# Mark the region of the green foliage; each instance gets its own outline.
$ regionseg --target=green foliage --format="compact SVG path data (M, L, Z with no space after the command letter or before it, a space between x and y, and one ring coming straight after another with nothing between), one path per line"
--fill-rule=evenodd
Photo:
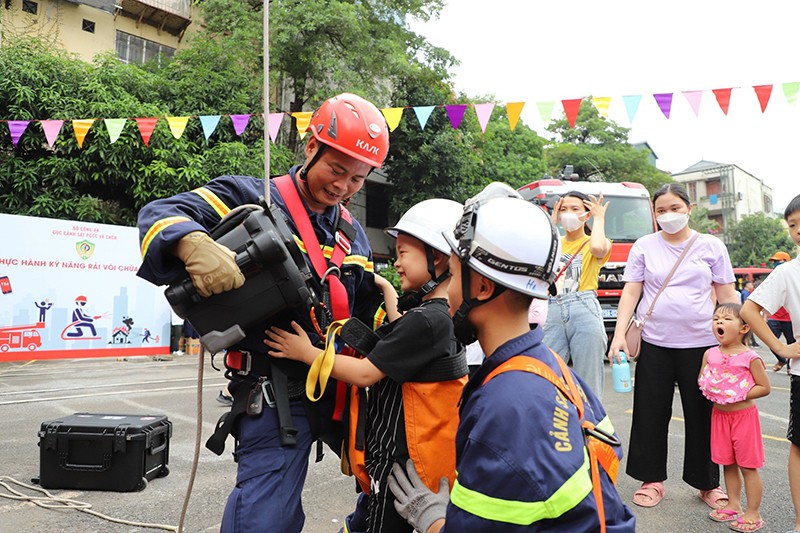
M794 243L782 225L780 219L770 218L761 212L743 217L740 221L730 225L727 232L729 253L733 267L757 266L765 262L777 251L786 251L793 255L796 248Z
M394 265L394 261L389 261L388 266L378 271L378 274L389 281L394 287L397 292L402 295L402 291L399 274L397 272Z
M718 223L714 220L708 218L708 209L701 206L694 206L690 215L689 224L690 228L700 233L717 234L721 229Z
M616 182L628 181L642 183L647 187L651 194L663 184L673 181L670 177L650 164L646 152L638 150L628 143L628 130L601 116L593 104L587 98L581 104L575 127L571 129L566 118L554 121L546 130L554 134L554 145L546 149L547 165L551 174L555 175L567 165L573 165L574 170L584 179L595 179L599 181Z
M260 109L260 97L237 65L221 66L222 49L209 41L198 41L198 47L177 54L174 62L162 69L122 64L109 53L101 55L90 65L33 39L8 40L0 50L0 109L7 109L7 119L34 119L96 118L80 149L68 120L51 150L38 123L31 123L15 149L6 128L0 129L0 201L7 213L119 224L134 224L139 207L150 201L201 185L219 174L243 174L263 176L263 121L255 116L241 137L235 136L229 118L224 117L213 135L207 141L198 120L191 119L181 139L175 139L165 121L159 121L146 148L134 121L128 121L116 143L111 143L102 118L185 116L238 112L247 113ZM285 147L271 146L271 163L280 165L281 174L294 162L294 155ZM197 73L208 77L209 84L197 83Z

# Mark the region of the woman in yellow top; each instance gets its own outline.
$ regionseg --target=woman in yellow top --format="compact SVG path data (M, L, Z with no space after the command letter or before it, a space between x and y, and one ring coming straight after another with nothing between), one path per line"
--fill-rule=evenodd
M597 198L575 191L570 191L560 198L553 208L552 217L556 224L560 223L566 234L561 238L562 250L557 278L551 293L547 318L544 328L544 343L562 357L584 380L598 397L602 399L604 376L603 368L607 343L601 308L596 293L600 268L609 258L611 251L611 242L604 234L605 215L608 203L603 204L602 194ZM594 221L590 230L586 223L591 217Z

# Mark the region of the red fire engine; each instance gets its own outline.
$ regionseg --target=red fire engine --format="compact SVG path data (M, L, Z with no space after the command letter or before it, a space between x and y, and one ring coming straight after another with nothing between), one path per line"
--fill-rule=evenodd
M32 325L0 327L0 352L7 352L11 349L19 349L26 348L31 351L35 350L42 345L41 338L37 329L44 327L44 323L37 323Z
M602 267L599 275L598 298L602 308L605 328L610 340L613 334L616 321L618 304L624 283L622 279L625 265L633 242L640 237L655 232L657 228L649 193L643 184L631 182L612 183L602 182L564 180L546 177L520 188L519 193L526 199L547 207L549 212L558 198L564 194L573 190L597 196L602 192L605 201L609 202L605 220L605 234L612 242L612 251L608 262ZM593 219L589 219L589 227Z

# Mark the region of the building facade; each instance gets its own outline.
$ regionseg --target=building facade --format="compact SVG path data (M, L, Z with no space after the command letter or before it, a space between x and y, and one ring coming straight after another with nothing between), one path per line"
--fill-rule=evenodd
M774 216L772 189L760 179L735 165L702 160L686 169L671 175L673 179L683 184L686 188L692 203L708 210L708 217L718 223L720 236L725 240L726 230L731 223L739 221L745 216L757 213L763 213L770 217Z
M4 38L26 36L35 36L51 45L75 54L89 63L98 52L114 49L118 58L127 63L138 63L172 56L176 50L187 44L186 33L191 30L192 16L192 0L4 0L0 7L0 47Z

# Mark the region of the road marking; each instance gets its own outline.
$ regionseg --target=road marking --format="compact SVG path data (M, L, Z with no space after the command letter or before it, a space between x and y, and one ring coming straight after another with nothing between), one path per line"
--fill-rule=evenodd
M762 438L775 441L782 442L789 442L787 438L773 436L762 433ZM766 413L759 413L761 416L775 420L781 421L788 425L788 420L772 415L764 414ZM685 422L684 418L674 416L670 419L676 421ZM630 415L633 413L633 409L629 409L623 412Z
M0 406L41 402L47 402L74 399L117 395L150 393L157 392L172 392L182 390L196 390L196 386L169 387L141 390L111 391L47 398L36 398L17 400L13 400L0 402ZM203 388L217 388L223 385L217 383L204 383Z
M0 375L7 373L13 370L20 369L36 362L38 361L36 360L30 360L23 364L18 366L9 368L1 372L0 371Z

